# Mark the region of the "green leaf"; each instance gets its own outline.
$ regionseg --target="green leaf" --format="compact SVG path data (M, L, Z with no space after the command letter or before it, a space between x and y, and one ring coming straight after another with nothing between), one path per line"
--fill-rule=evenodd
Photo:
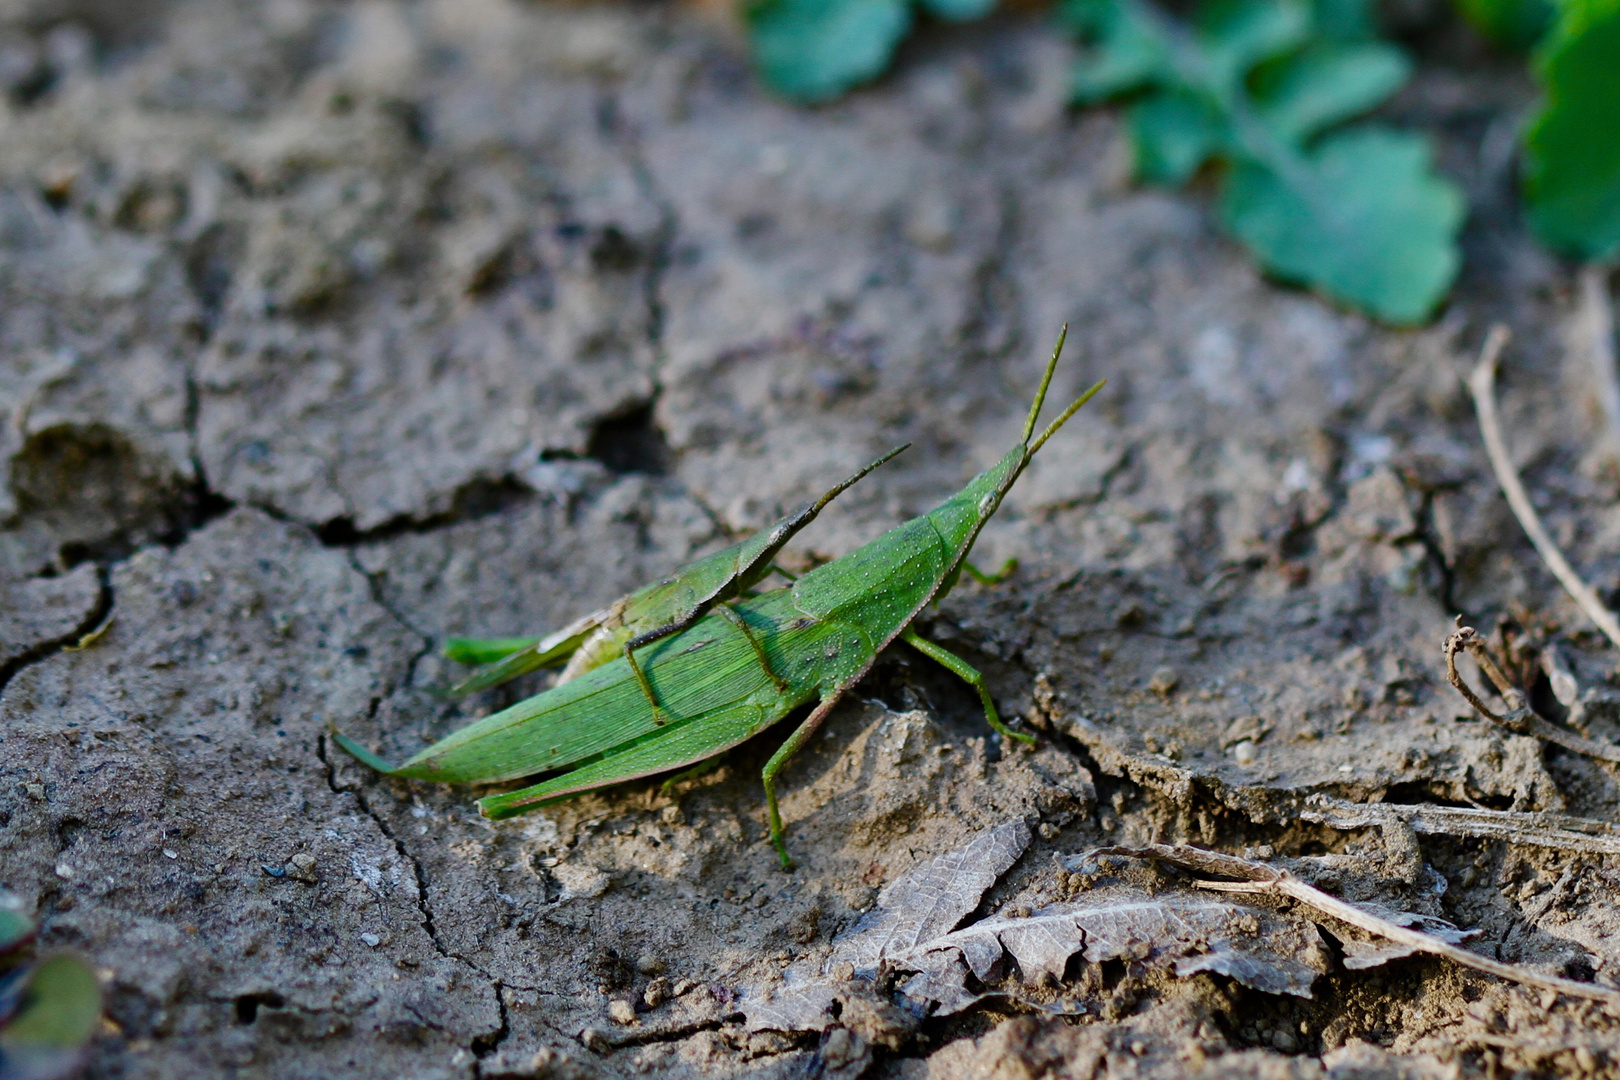
M1299 146L1317 133L1375 107L1404 84L1410 73L1410 63L1400 49L1378 41L1353 44L1321 44L1263 68L1255 80L1255 107L1262 120L1283 140Z
M1328 41L1350 42L1367 40L1376 37L1377 25L1371 0L1316 0L1312 5L1312 26L1317 36Z
M1200 8L1197 28L1211 89L1218 93L1234 93L1240 90L1244 77L1256 64L1280 55L1303 44L1310 31L1310 12L1299 0L1211 0Z
M1532 225L1548 245L1585 260L1603 259L1620 250L1620 0L1566 0L1562 17L1537 58L1537 72L1546 96L1543 107L1527 134L1527 194Z
M922 6L931 14L943 20L953 22L963 22L987 16L994 8L997 0L921 0Z
M0 894L0 955L10 951L28 940L34 932L34 922L17 907L6 902L11 898L5 894Z
M1500 44L1517 48L1528 48L1538 41L1552 24L1557 12L1552 0L1455 0L1456 5L1464 17L1475 29Z
M888 65L896 46L911 26L911 9L907 0L761 0L746 8L745 21L756 64L766 82L778 93L801 104L828 101L859 84L878 77Z
M1454 238L1464 216L1464 202L1456 187L1431 172L1427 142L1419 136L1367 128L1324 138L1314 153L1271 165L1250 159L1238 159L1225 181L1220 210L1227 227L1254 251L1266 269L1280 278L1304 283L1390 323L1411 324L1427 318L1449 288L1460 262Z
M1135 174L1140 181L1178 185L1187 180L1221 145L1226 130L1219 111L1204 96L1184 91L1167 91L1149 95L1133 106L1130 115L1130 126L1135 154Z
M101 1013L100 989L95 974L83 960L71 954L58 954L41 960L29 974L22 1007L0 1031L0 1051L8 1060L19 1057L27 1058L30 1053L74 1051L86 1044L94 1033Z
M1066 18L1095 40L1095 47L1076 62L1071 83L1071 99L1077 104L1094 103L1138 89L1173 72L1172 45L1138 6L1092 0L1065 5Z

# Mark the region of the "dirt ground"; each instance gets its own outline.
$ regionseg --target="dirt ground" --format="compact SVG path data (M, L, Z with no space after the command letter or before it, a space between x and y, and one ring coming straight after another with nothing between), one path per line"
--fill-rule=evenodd
M667 4L569 6L511 0L3 0L0 10L0 774L0 884L38 912L44 942L81 949L104 975L108 1022L90 1061L95 1077L684 1077L1420 1077L1620 1074L1620 1016L1424 958L1326 972L1308 998L1258 992L1224 976L1071 963L1069 1015L995 999L948 1017L899 1016L879 985L820 1031L748 1024L738 1006L831 951L889 882L995 826L1022 818L1034 839L980 908L1005 912L1079 880L1059 859L1105 844L1181 840L1279 862L1333 890L1480 928L1469 947L1498 959L1615 986L1620 857L1461 833L1417 815L1362 818L1318 799L1620 816L1620 770L1479 722L1443 682L1438 645L1460 611L1486 631L1508 617L1557 651L1587 697L1590 733L1620 735L1614 660L1542 569L1492 482L1459 374L1495 320L1514 329L1501 386L1513 449L1556 537L1605 595L1620 587L1620 471L1571 335L1573 274L1533 244L1514 209L1512 136L1534 96L1518 65L1472 46L1438 9L1404 6L1421 65L1388 117L1428 128L1472 205L1462 282L1435 326L1394 332L1267 281L1213 226L1207 193L1133 189L1119 114L1064 108L1069 46L1035 16L920 34L885 81L827 109L793 110L764 96L726 31ZM547 630L763 523L902 440L913 448L839 499L791 550L798 564L842 554L947 494L1010 447L1059 324L1072 323L1057 397L1106 375L1110 388L1044 451L980 541L977 561L1023 567L994 589L965 583L924 626L985 670L1002 712L1041 737L1034 750L1001 744L968 688L904 646L893 648L785 776L784 809L799 870L784 875L768 846L758 773L785 726L667 791L647 780L497 825L479 819L469 791L378 779L328 742L332 722L396 758L543 683L448 702L443 636Z

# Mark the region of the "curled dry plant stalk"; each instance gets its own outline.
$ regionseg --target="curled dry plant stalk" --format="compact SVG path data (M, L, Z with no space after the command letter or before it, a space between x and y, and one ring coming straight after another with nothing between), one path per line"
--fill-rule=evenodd
M1542 718L1533 711L1525 694L1515 686L1492 657L1474 628L1460 625L1459 615L1459 628L1447 637L1443 647L1447 679L1481 717L1509 731L1542 739L1576 752L1607 761L1620 762L1620 747L1580 736ZM1487 705L1462 676L1456 665L1457 653L1467 650L1496 689L1506 707L1505 712L1499 715Z
M1500 355L1510 335L1500 323L1489 332L1479 362L1467 379L1492 469L1512 511L1546 565L1581 609L1618 648L1620 644L1620 621L1578 575L1547 532L1529 498L1508 453L1495 396L1495 377ZM1526 695L1508 678L1472 627L1463 626L1459 615L1458 629L1446 638L1443 648L1448 680L1480 716L1509 731L1539 738L1573 751L1607 761L1620 762L1620 747L1580 736L1535 714ZM1583 277L1583 289L1593 343L1593 361L1598 373L1604 407L1620 434L1620 391L1615 382L1612 323L1607 319L1606 276L1591 268ZM1503 700L1505 712L1498 714L1469 686L1456 667L1456 655L1465 650L1472 656ZM1573 680L1561 668L1552 673Z
M1398 924L1320 890L1287 871L1256 861L1184 845L1149 844L1138 847L1120 846L1106 847L1089 853L1091 857L1110 855L1154 860L1207 876L1195 882L1199 887L1215 891L1252 894L1292 899L1313 915L1349 925L1412 950L1442 957L1455 963L1517 983L1620 1007L1620 991L1605 987L1541 973L1519 965L1504 963L1475 953L1434 936Z

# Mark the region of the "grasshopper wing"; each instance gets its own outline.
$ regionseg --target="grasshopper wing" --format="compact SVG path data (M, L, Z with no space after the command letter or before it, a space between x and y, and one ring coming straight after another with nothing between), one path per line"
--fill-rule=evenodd
M342 747L365 763L389 775L451 783L482 783L514 779L591 762L637 744L673 738L685 746L690 725L724 714L730 718L720 725L728 732L755 731L811 696L815 688L779 687L763 669L747 636L731 621L712 614L687 630L645 650L645 668L672 720L660 724L627 663L622 658L460 729L395 768L343 735L335 736ZM751 602L748 616L754 631L772 640L793 615L785 590ZM704 736L714 747L703 758L732 743Z
M495 646L487 651L493 652L502 645L515 646L499 652L499 657L450 689L450 695L459 696L490 688L532 671L561 664L571 656L593 631L615 615L615 607L592 613L542 639L505 639L497 643L455 638L446 643L446 655L457 660L480 651L476 646Z
M737 597L764 578L783 547L799 531L811 523L830 502L862 478L907 448L907 444L890 451L825 492L819 499L739 543L679 568L670 578L640 588L613 604L537 641L519 639L506 642L516 649L452 688L450 694L458 695L486 689L531 671L572 660L560 683L572 680L620 655L626 642L634 638L641 644L690 626L716 603ZM476 650L463 647L461 654L470 655Z

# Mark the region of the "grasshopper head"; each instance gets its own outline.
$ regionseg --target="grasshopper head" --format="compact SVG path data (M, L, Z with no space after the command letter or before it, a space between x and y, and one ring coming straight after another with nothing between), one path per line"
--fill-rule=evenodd
M997 464L975 479L964 493L976 499L973 510L980 526L998 510L1002 500L1038 450L1054 434L1085 404L1103 388L1107 380L1098 382L1072 403L1031 442L1032 436L1065 341L1068 327L1065 323L1059 337L1028 416L1021 440Z

